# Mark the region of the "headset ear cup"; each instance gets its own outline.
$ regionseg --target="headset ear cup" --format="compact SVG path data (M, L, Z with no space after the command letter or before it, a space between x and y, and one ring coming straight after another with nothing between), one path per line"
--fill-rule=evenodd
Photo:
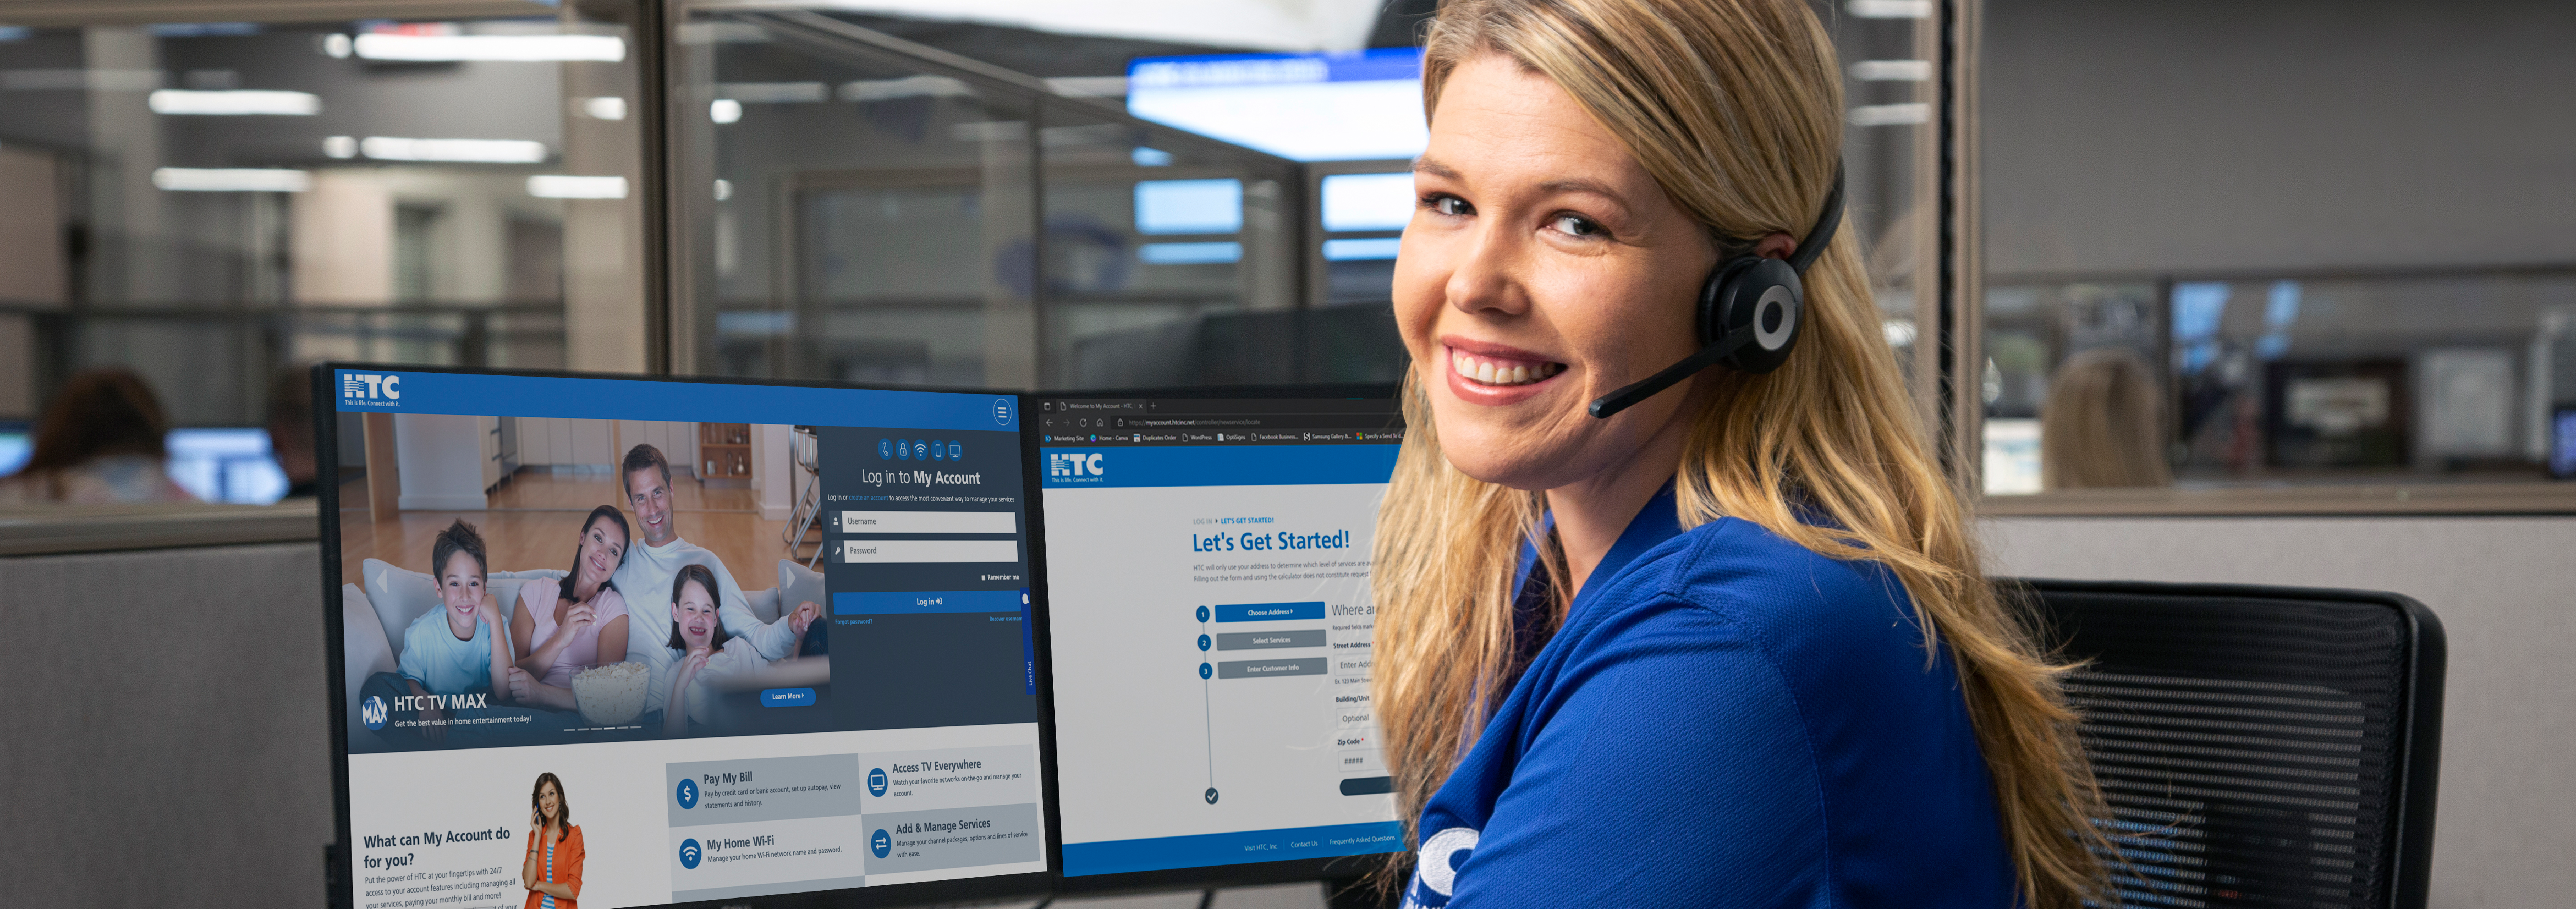
M1703 349L1718 343L1725 335L1723 319L1719 311L1721 298L1729 276L1743 260L1724 261L1709 273L1695 301L1695 336L1698 346Z
M1746 373L1766 373L1780 367L1795 344L1803 319L1803 286L1796 269L1777 259L1753 259L1740 265L1732 264L1723 271L1723 279L1710 300L1714 305L1713 334L1722 339L1740 332L1750 334L1750 342L1719 363Z
M1696 325L1698 345L1703 349L1720 343L1729 335L1731 323L1726 310L1732 287L1739 283L1737 277L1763 260L1757 257L1744 256L1727 260L1711 271L1699 294Z

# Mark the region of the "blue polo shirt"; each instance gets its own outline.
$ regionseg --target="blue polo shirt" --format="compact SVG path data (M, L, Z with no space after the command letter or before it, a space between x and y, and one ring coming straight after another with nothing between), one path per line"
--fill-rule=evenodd
M1407 907L2012 907L2017 879L2002 839L1990 782L1946 647L1928 653L1909 597L1892 572L1873 562L1830 560L1744 520L1723 519L1682 532L1669 484L1630 524L1573 603L1562 627L1537 650L1469 752L1422 812L1419 863L1407 893Z

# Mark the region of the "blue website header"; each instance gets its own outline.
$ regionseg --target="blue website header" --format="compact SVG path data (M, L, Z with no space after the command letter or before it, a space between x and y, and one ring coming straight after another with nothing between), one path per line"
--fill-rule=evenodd
M1044 449L1043 488L1246 486L1388 483L1401 446L1393 444L1327 444L1303 445L1239 446L1230 445Z
M1019 426L1018 402L1014 395L855 389L622 379L514 376L468 373L337 370L339 411L697 422L728 422L964 430L1013 431Z

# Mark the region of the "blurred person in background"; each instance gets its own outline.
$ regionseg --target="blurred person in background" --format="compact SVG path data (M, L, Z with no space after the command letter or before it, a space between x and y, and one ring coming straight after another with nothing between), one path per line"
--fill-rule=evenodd
M31 456L21 473L0 481L0 505L51 503L88 504L196 501L195 497L171 479L165 470L168 423L154 393L138 374L124 368L106 366L73 374L47 407L36 430Z
M318 497L318 471L313 418L312 377L308 366L283 367L273 374L269 385L267 427L273 457L286 477L289 487L283 498Z
M2097 348L2071 356L2056 373L2041 413L2042 484L2048 490L2094 488L2171 486L2171 469L2161 444L2163 409L2156 376L2145 358L2127 348Z

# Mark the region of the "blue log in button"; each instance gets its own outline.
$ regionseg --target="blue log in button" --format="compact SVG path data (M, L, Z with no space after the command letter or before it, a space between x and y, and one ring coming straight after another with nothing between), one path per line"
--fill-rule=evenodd
M1024 607L1019 589L981 591L851 592L832 594L833 612L837 615L871 615L902 614L1020 612Z
M761 691L760 704L769 708L811 706L817 702L817 695L813 688L774 688Z
M1299 602L1250 604L1230 604L1213 606L1214 621L1221 622L1269 621L1325 618L1325 602Z

